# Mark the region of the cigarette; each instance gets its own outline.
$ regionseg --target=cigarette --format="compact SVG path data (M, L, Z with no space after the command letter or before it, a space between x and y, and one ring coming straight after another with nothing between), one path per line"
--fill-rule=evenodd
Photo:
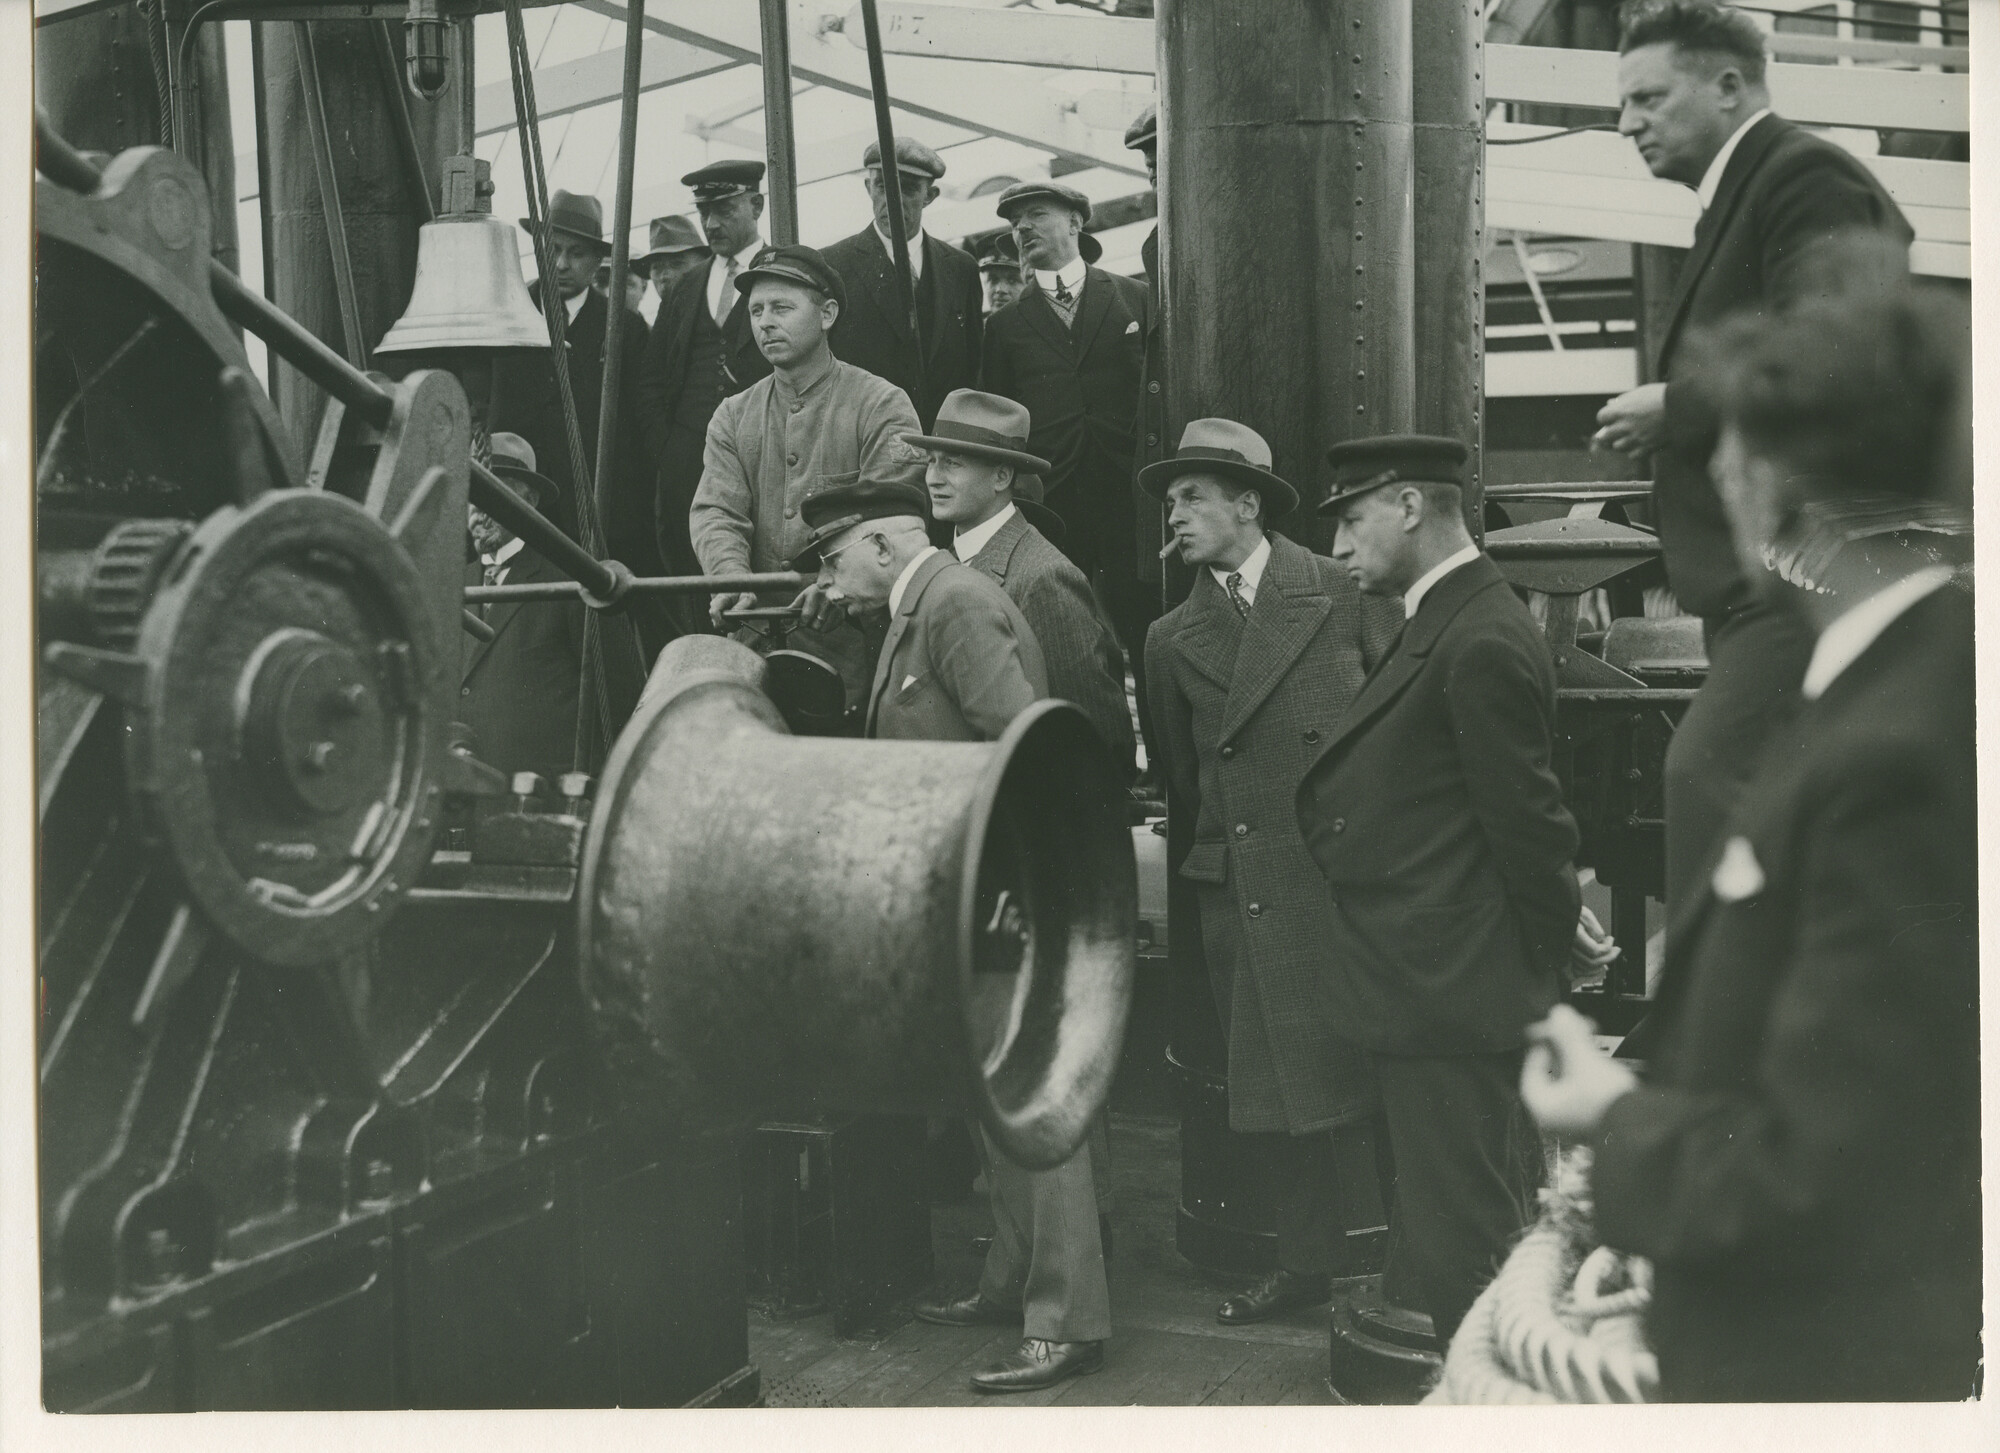
M1177 536L1169 539L1165 546L1158 553L1158 558L1163 561L1178 551L1181 543Z

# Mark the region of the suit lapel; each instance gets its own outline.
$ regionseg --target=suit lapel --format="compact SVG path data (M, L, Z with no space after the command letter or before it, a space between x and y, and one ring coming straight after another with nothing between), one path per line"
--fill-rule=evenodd
M907 344L909 333L908 319L900 303L899 288L892 260L887 254L878 235L871 226L856 237L857 242L867 249L868 264L863 277L866 292L871 302L882 315L888 327L898 340Z
M1004 584L1014 556L1028 529L1027 521L1017 507L1016 511L975 556L975 561L984 562L991 570L996 580Z
M924 244L924 276L930 280L931 291L928 315L924 320L923 335L927 364L935 359L949 320L947 314L949 300L944 275L943 245L926 233Z
M1330 613L1331 602L1318 583L1302 548L1280 536L1272 535L1270 555L1239 644L1219 737L1226 742L1255 712L1304 649Z
M1234 665L1229 646L1226 613L1233 615L1234 609L1207 569L1202 568L1189 595L1190 615L1188 621L1173 637L1175 645L1188 662L1225 692L1230 689Z
M1065 357L1071 356L1073 341L1070 330L1065 327L1049 302L1037 285L1032 284L1018 304L1024 311L1031 325L1055 348Z
M1088 351L1111 306L1114 285L1109 276L1095 268L1087 268L1082 296L1072 332L1073 343L1079 357Z
M502 601L490 605L485 619L493 634L491 640L475 640L462 674L467 677L479 666L515 619L525 602L519 601ZM554 577L545 575L537 569L538 558L525 548L513 558L505 583L525 583ZM477 574L483 582L483 571L475 564L469 568L468 574Z
M950 553L940 549L925 559L911 578L885 636L879 655L865 720L864 735L872 735L878 717L880 705L894 668L894 660L901 642L907 633L924 590L952 559Z
M1747 183L1778 138L1785 123L1774 115L1765 117L1745 134L1730 158L1708 211L1697 225L1696 243L1683 262L1655 363L1657 372L1663 372L1666 360L1670 358L1700 280L1747 189Z

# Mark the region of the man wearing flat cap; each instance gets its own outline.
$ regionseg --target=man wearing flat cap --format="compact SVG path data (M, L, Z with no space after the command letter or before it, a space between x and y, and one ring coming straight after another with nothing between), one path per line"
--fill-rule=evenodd
M650 279L658 302L662 306L675 281L685 273L707 267L712 256L704 238L686 216L673 215L652 219L649 225L648 250L631 261L633 270Z
M898 384L910 396L924 427L929 429L946 394L978 384L983 316L979 272L967 253L925 233L923 210L940 195L937 183L947 168L935 151L913 137L895 139L895 180L885 179L878 142L870 142L863 153L864 182L874 214L871 226L826 248L825 257L843 276L849 300L831 336L835 356ZM907 243L923 350L920 367L893 260L890 230L899 215Z
M1044 652L1053 695L1076 703L1090 720L1127 781L1135 770L1133 727L1124 689L1125 661L1080 572L1052 543L1066 527L1041 501L1040 479L1050 465L1026 450L1031 425L1027 411L1009 398L961 389L947 397L931 432L906 441L929 453L925 482L935 519L953 528L953 554L995 580L1022 611ZM1021 492L1030 479L1032 494Z
M1029 410L1034 426L1029 449L1054 465L1046 479L1048 503L1069 526L1063 551L1086 573L1138 674L1147 625L1159 614L1158 589L1147 589L1140 572L1135 524L1138 504L1132 476L1146 330L1150 326L1151 300L1145 285L1089 265L1081 254L1081 239L1092 208L1086 195L1057 181L1028 181L1002 191L996 209L1011 225L1031 285L1020 299L988 320L984 349L984 389L1016 400Z
M828 336L846 302L842 277L815 248L791 245L765 249L735 280L745 314L772 373L718 405L707 429L703 467L688 520L702 574L784 571L812 533L802 511L813 495L860 479L907 488L923 515L922 457L903 440L920 431L910 399L892 383L833 356ZM828 661L842 675L850 710L859 715L871 679L874 655L871 637L810 587L797 600L805 614L787 644ZM714 629L728 629L725 612L760 604L752 593L714 595L709 614ZM760 602L767 605L787 605L789 596Z
M1163 505L1178 551L1196 574L1187 598L1152 625L1147 642L1153 729L1179 851L1183 824L1192 823L1191 843L1174 867L1196 896L1203 955L1225 1040L1230 1128L1259 1137L1276 1177L1276 1271L1222 1304L1218 1319L1233 1324L1254 1322L1328 1300L1332 1276L1355 1274L1365 1235L1385 1224L1371 1125L1377 1106L1369 1065L1324 996L1333 935L1325 886L1299 833L1292 797L1296 783L1397 628L1396 613L1361 599L1346 572L1268 527L1298 503L1292 484L1274 473L1268 443L1236 421L1212 418L1190 422L1174 455L1143 470L1140 485Z
M818 565L822 590L842 608L867 615L886 608L891 620L868 699L867 736L883 740L995 741L1021 711L1049 692L1043 653L1028 622L998 584L928 543L921 492L902 484L864 479L817 495L804 506L813 532L797 563L801 569ZM944 1325L1021 1325L1024 1335L1016 1352L971 1376L976 1391L995 1394L1036 1390L1100 1368L1111 1323L1090 1156L1081 1152L1053 1171L1030 1172L1012 1164L983 1130L996 1229L978 1290L962 1298L919 1305L918 1316Z
M1614 951L1585 914L1571 860L1580 839L1550 764L1556 711L1553 665L1543 636L1496 566L1475 546L1464 525L1461 474L1467 450L1454 438L1395 436L1348 441L1328 451L1336 481L1321 511L1338 520L1333 556L1365 594L1399 604L1405 622L1397 643L1311 752L1296 798L1296 824L1325 881L1327 972L1320 990L1344 1037L1368 1051L1380 1089L1394 1165L1398 1259L1445 1344L1528 1220L1542 1176L1540 1142L1517 1097L1526 1025L1543 1016L1564 990L1569 963L1600 967Z
M712 163L680 178L692 189L710 252L707 267L689 267L662 295L641 366L639 383L647 442L656 461L655 520L659 554L672 574L693 574L701 571L689 531L689 512L701 474L708 425L721 401L763 379L771 369L756 343L735 281L763 246L758 227L763 208L761 161L734 160ZM704 613L690 598L677 609L683 630L702 630Z
M531 770L550 780L571 768L577 721L583 637L583 604L572 598L553 602L496 602L475 608L492 632L490 639L463 636L461 690L453 716L472 729L475 756L506 774ZM466 585L494 585L556 582L568 579L537 552L474 504L468 506L469 530L480 559L467 565ZM491 435L491 468L506 487L534 509L548 511L557 487L537 470L537 453L522 436L503 431Z
M519 435L530 445L544 475L555 483L547 511L567 531L580 538L579 505L594 491L604 354L608 339L609 305L591 284L610 251L599 200L558 189L550 198L546 218L549 257L555 290L565 309L568 372L589 478L574 480L565 415L553 363L544 351L509 355L497 371L493 427ZM597 504L607 552L644 575L657 567L650 498L651 463L640 418L644 405L635 375L647 341L644 320L627 317L621 335L622 366L616 449L608 492ZM652 650L665 643L649 629L653 619L643 611L634 617ZM543 306L545 280L539 278L528 288L539 310Z

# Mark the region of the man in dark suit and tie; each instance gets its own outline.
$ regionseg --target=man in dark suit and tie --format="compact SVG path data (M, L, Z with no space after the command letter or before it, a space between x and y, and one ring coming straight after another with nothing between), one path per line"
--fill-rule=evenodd
M557 601L501 602L477 608L493 633L491 640L464 636L461 692L455 717L472 728L474 755L505 773L533 771L550 780L571 768L575 741L583 635L583 604L576 598ZM475 506L468 506L470 530L481 560L467 567L467 585L524 584L568 579L536 552ZM535 471L536 453L522 437L504 431L491 436L492 471L531 507L545 509L555 491L554 483Z
M1396 1175L1394 1237L1442 1343L1447 1341L1531 1214L1541 1171L1540 1142L1517 1097L1526 1026L1546 1012L1565 987L1565 967L1584 934L1572 857L1580 839L1550 764L1556 714L1551 655L1530 614L1465 530L1460 476L1467 450L1457 440L1412 436L1353 440L1328 451L1336 478L1323 510L1339 521L1333 555L1365 593L1402 600L1403 632L1319 748L1297 791L1297 823L1330 891L1327 996L1341 1032L1370 1053L1380 1087Z
M854 613L888 610L890 618L868 704L866 736L877 739L995 741L1021 711L1048 693L1043 653L1023 615L996 583L927 542L923 493L904 484L864 481L814 494L802 507L813 534L798 567L818 566L827 595ZM972 1375L974 1389L986 1393L1028 1392L1101 1369L1111 1326L1090 1155L1081 1153L1051 1172L1030 1172L1014 1166L988 1136L986 1157L997 1232L977 1291L958 1300L920 1305L918 1316L952 1325L1021 1323L1025 1336L1014 1354Z
M1775 325L1733 327L1713 354L1722 431L1715 469L1744 573L1777 608L1796 611L1814 636L1797 719L1781 728L1708 859L1671 935L1656 1017L1663 1025L1646 1083L1597 1049L1588 1022L1565 1008L1538 1029L1521 1087L1528 1106L1546 1129L1593 1145L1594 1226L1606 1244L1650 1258L1655 1275L1645 1327L1667 1401L1961 1400L1978 1397L1981 1379L1981 1188L1977 782L1972 598L1952 574L1969 557L1970 503L1950 459L1970 443L1963 415L1966 318L1940 319L1908 295L1810 305Z
M1224 1323L1248 1324L1329 1299L1331 1277L1353 1273L1363 1235L1385 1224L1372 1121L1378 1105L1369 1064L1323 990L1336 937L1324 883L1301 838L1292 798L1298 781L1398 626L1401 612L1360 597L1345 571L1266 527L1297 506L1294 487L1271 471L1270 447L1257 432L1228 419L1201 419L1186 426L1177 455L1147 467L1140 485L1165 504L1176 547L1197 574L1187 599L1153 625L1147 643L1153 726L1172 813L1193 818L1192 843L1176 870L1195 889L1204 959L1226 1042L1229 1126L1261 1137L1275 1173L1276 1270L1217 1311Z
M947 393L978 385L983 317L979 270L969 255L923 231L923 210L940 195L937 183L947 169L936 152L913 137L897 137L895 183L885 180L878 142L870 142L863 153L864 180L874 213L872 225L824 249L823 256L842 275L848 300L830 338L835 356L897 384L911 398L924 428L929 430ZM892 214L899 210L908 247L923 347L923 361L920 369L891 253Z
M1165 365L1158 227L1157 223L1141 244L1141 258L1151 296L1151 313L1144 331L1145 343L1135 447L1135 468L1139 470L1170 455L1166 418ZM1157 597L1163 591L1166 561L1160 552L1165 539L1163 515L1157 508L1148 509L1142 500L1136 517L1135 558L1140 577ZM1150 182L1157 191L1157 107L1149 105L1126 128L1124 146L1142 153Z
M1024 476L1038 480L1050 466L1025 450L1031 426L1027 411L1009 398L962 389L946 398L931 432L905 441L929 452L926 481L935 519L953 528L953 554L997 582L1030 623L1047 663L1051 694L1079 705L1129 781L1135 770L1133 727L1124 687L1124 660L1079 570L1050 541L1061 538L1065 526L1043 503L1020 492Z
M984 348L984 388L1026 406L1035 424L1029 450L1054 464L1046 480L1048 504L1069 527L1063 549L1091 581L1136 672L1141 672L1146 628L1159 613L1159 591L1146 587L1137 564L1136 489L1132 476L1141 373L1152 302L1145 285L1089 265L1081 254L1081 238L1092 207L1085 195L1058 182L1022 182L1001 193L996 210L1012 225L1031 284L1023 296L988 320Z
M657 468L654 511L658 554L670 574L702 574L690 535L689 512L702 474L707 427L720 402L765 378L772 369L758 347L735 281L764 245L757 229L765 201L760 188L766 164L761 161L734 160L712 163L681 178L693 191L711 253L709 264L684 272L661 298L639 371L643 431ZM686 597L676 613L684 630L705 629L705 612L695 597Z
M1707 681L1675 732L1666 765L1667 894L1670 911L1694 885L1694 876L1772 725L1793 709L1811 639L1792 615L1757 599L1730 548L1726 519L1707 468L1716 440L1714 422L1688 383L1685 341L1690 331L1748 306L1780 312L1810 283L1797 264L1814 242L1851 227L1878 230L1908 245L1911 229L1870 171L1850 153L1771 114L1761 33L1745 14L1710 0L1650 0L1627 8L1619 47L1620 131L1632 139L1652 173L1694 189L1703 210L1655 351L1654 379L1604 405L1594 443L1653 464L1655 509L1670 584L1682 609L1703 619L1710 663Z

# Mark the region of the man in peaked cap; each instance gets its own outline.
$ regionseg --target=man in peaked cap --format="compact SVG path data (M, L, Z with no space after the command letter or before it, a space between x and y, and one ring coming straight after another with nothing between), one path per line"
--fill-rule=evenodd
M649 278L662 305L674 281L684 273L706 265L712 257L704 238L685 216L673 215L653 219L649 225L649 250L632 261L631 267Z
M1555 712L1554 668L1542 634L1497 567L1475 546L1464 525L1461 474L1467 450L1457 439L1391 435L1350 441L1328 451L1336 480L1321 510L1339 522L1332 555L1365 594L1400 604L1405 623L1397 643L1289 780L1298 781L1295 822L1330 894L1323 923L1328 969L1320 990L1344 1037L1367 1051L1377 1076L1396 1173L1397 1259L1444 1345L1531 1215L1542 1172L1539 1140L1518 1099L1525 1031L1564 991L1572 958L1594 970L1616 952L1581 907L1572 860L1579 838L1551 765Z
M1011 225L1031 284L1020 298L988 319L983 349L984 389L1022 403L1033 420L1030 451L1051 462L1047 501L1069 527L1063 549L1089 579L1144 689L1142 652L1147 627L1159 612L1159 591L1145 587L1138 559L1136 520L1139 504L1132 475L1145 336L1152 314L1150 294L1142 283L1090 266L1080 250L1091 207L1087 196L1057 181L1028 181L1007 188L998 199L997 210Z
M1275 1174L1277 1261L1275 1271L1219 1307L1218 1319L1231 1325L1254 1322L1329 1299L1331 1277L1357 1273L1366 1241L1386 1221L1375 1163L1375 1095L1369 1066L1320 990L1330 973L1331 905L1298 828L1291 797L1297 780L1394 634L1397 612L1362 600L1345 571L1269 528L1298 504L1293 486L1273 472L1270 448L1257 432L1232 419L1191 421L1176 453L1141 472L1140 485L1165 507L1175 546L1195 575L1188 597L1152 625L1146 644L1154 739L1168 792L1171 866L1196 900L1207 975L1226 1042L1230 1128L1256 1136Z
M934 150L912 137L895 139L895 183L885 181L878 142L870 142L862 155L863 180L874 213L871 225L827 248L824 256L844 277L850 297L831 339L836 356L897 384L909 395L927 429L948 392L978 384L983 313L978 269L967 253L924 232L923 210L940 195L937 183L947 168ZM892 256L891 229L898 215L907 244L923 351L919 361Z
M1011 230L1001 229L986 237L978 247L978 264L987 288L988 305L986 312L988 317L1021 296L1025 289L1017 246ZM967 239L969 247L980 239Z
M796 245L766 249L736 280L745 312L772 373L718 406L707 428L703 467L689 516L692 541L703 574L783 571L808 541L804 504L823 490L860 479L906 487L923 515L920 456L902 441L920 429L908 397L895 385L834 356L827 340L846 300L843 279L815 249ZM857 719L872 677L873 637L829 603L822 590L810 586L796 601L805 614L787 644L822 658L839 671ZM760 603L752 594L725 593L710 600L711 623L722 630L726 611ZM782 606L788 597L762 602Z
M663 291L639 372L645 438L656 465L654 519L659 552L670 574L701 573L689 531L689 512L701 474L707 427L721 401L767 376L769 367L755 341L734 280L764 245L757 229L765 201L759 190L765 165L758 161L721 161L701 168L680 179L692 189L711 254L707 266L690 266ZM675 610L683 630L703 630L705 614L690 597Z
M547 248L554 287L564 306L567 367L588 474L581 482L573 478L566 421L553 361L542 351L511 356L498 367L493 427L524 437L556 488L547 508L555 521L580 539L579 512L595 488L600 402L610 314L606 296L591 286L610 249L598 199L558 190L551 196L546 215ZM641 418L645 406L637 375L647 342L644 319L627 317L620 333L621 385L610 488L596 503L607 552L643 575L659 570L651 505L652 462ZM649 655L663 645L670 631L666 615L649 604L632 613ZM546 280L539 278L528 289L540 309Z
M583 604L574 598L552 602L498 602L477 608L492 632L491 639L463 638L461 693L453 715L473 730L475 756L505 773L534 771L551 780L570 769L576 728L583 630ZM466 585L523 584L566 580L548 561L477 506L468 506L469 528L479 561L467 565ZM520 435L504 431L491 435L491 468L504 484L533 508L546 511L558 489L554 482L537 471L537 451Z

